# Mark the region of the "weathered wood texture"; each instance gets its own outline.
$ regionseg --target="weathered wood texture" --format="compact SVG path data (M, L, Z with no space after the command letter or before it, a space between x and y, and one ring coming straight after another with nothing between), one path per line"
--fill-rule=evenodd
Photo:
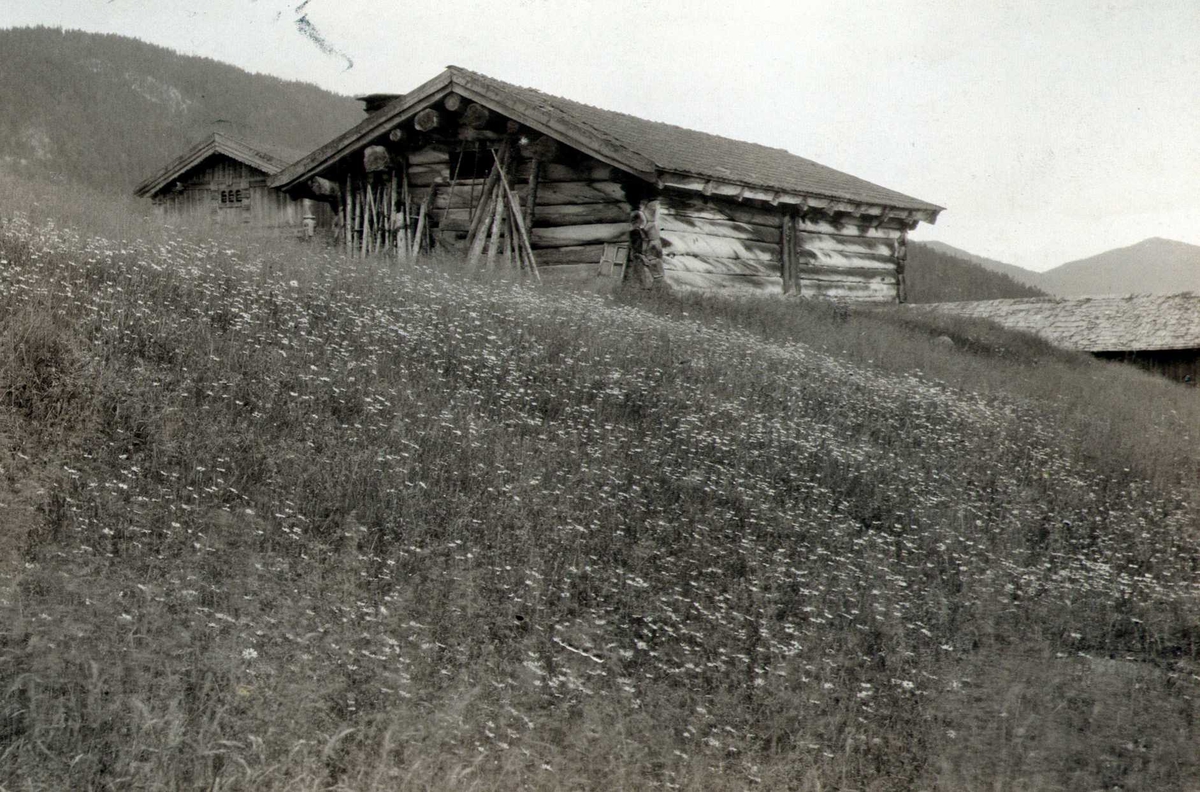
M585 268L612 260L617 245L631 267L605 266L605 271L633 272L647 284L658 281L683 287L733 289L851 299L902 300L902 267L907 219L809 207L753 199L744 189L736 195L714 190L709 196L666 187L637 186L613 167L546 138L520 136L509 131L508 119L477 105L451 100L417 115L404 140L387 148L391 169L367 175L376 161L385 161L377 150L350 176L354 184L347 198L347 223L357 251L438 247L461 250L469 237L484 245L493 264L524 254L513 254L518 216L527 227L528 242L539 267ZM502 213L493 211L497 197L493 152L509 151L504 173L513 196ZM422 242L397 243L410 235L401 229L420 230ZM400 186L385 186L390 178Z
M658 221L663 253L662 265L667 283L671 286L706 289L729 289L780 293L782 289L782 213L773 207L760 207L667 191L659 198Z
M606 244L628 244L631 206L626 199L625 190L612 166L587 158L575 157L571 163L539 161L537 182L530 179L534 163L514 146L508 172L509 185L522 207L522 215L532 217L529 239L539 267L599 265ZM480 210L488 179L473 177L482 173L475 163L491 157L490 149L500 147L501 143L472 141L463 143L451 141L429 144L403 153L412 210L426 202L433 188L433 199L429 201L427 223L437 244L448 249L462 249L473 222ZM508 223L500 223L496 229L498 252L507 249ZM536 183L536 205L530 214L528 202L531 185ZM529 154L544 153L550 146L528 147ZM409 221L415 225L420 220L416 216ZM473 178L461 175L465 169Z
M905 221L813 212L801 215L792 207L667 191L662 196L658 218L664 253L663 264L669 284L694 288L715 288L796 293L807 296L895 302L899 297L906 228Z
M299 232L306 213L313 213L320 227L329 228L332 224L332 210L329 204L292 198L266 186L266 173L223 155L217 155L207 159L197 167L186 173L171 187L153 198L154 210L167 221L245 227L283 233Z

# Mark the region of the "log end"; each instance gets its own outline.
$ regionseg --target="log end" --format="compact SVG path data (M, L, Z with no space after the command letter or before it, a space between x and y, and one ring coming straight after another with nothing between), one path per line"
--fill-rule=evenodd
M413 123L416 130L422 132L428 132L438 127L441 122L440 114L435 110L431 108L426 108L415 115Z

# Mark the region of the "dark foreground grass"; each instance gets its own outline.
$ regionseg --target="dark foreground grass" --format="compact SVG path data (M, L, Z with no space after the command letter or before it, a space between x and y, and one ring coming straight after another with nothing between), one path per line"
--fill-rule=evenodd
M0 785L8 789L645 789L1184 789L1198 777L1195 493L1169 472L1180 436L1196 430L1194 392L984 333L949 350L908 317L785 303L725 303L709 298L612 298L476 283L437 269L343 260L321 249L146 235L141 242L85 235L11 216L0 230L0 543ZM1161 434L1096 448L1124 430L1086 424L1139 403L1155 417L1128 430ZM1102 399L1078 401L1079 382L1094 380Z

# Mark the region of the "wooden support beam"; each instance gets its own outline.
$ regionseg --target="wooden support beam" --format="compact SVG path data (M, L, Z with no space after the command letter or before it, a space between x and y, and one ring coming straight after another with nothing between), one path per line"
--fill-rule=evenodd
M525 229L529 230L534 227L534 217L537 200L541 167L540 159L534 157L531 162L524 222Z
M782 260L782 290L785 295L795 290L799 294L799 280L795 278L795 259L794 255L795 243L795 217L790 213L783 218L781 246Z
M459 94L451 92L447 95L443 101L443 105L446 110L452 112L458 112L463 106L465 101L463 97Z
M505 134L486 129L476 129L464 126L459 128L456 133L456 139L464 141L499 141L505 139Z
M406 133L404 129L397 127L389 132L388 137L389 140L394 143L400 143L404 141L406 136Z

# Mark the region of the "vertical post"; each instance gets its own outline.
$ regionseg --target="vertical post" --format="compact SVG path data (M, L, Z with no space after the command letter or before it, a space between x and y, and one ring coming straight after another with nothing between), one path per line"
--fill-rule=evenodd
M794 289L799 292L795 269L795 251L796 217L794 211L786 211L782 217L782 238L781 245L782 261L781 265L782 285L783 294L788 294Z
M401 161L402 190L403 194L402 198L403 208L402 223L404 248L403 246L405 260L409 260L412 243L410 229L411 198L407 170L407 155L406 153Z
M395 225L393 221L396 212L397 192L397 181L396 172L393 165L391 173L390 186L386 208L387 215L388 243L385 250L396 244L395 235Z
M895 244L895 252L897 272L897 296L899 304L905 303L907 298L906 289L905 271L907 254L907 230L902 230Z
M360 255L365 258L368 252L369 239L368 234L369 227L368 222L367 202L370 194L369 187L364 176L364 181L363 188L358 200L361 207L360 211L361 215L361 230Z
M527 204L525 208L524 228L531 234L533 227L533 223L539 185L541 163L539 158L535 155L531 161L531 171L529 181L527 200Z
M645 238L643 255L646 267L651 279L650 288L660 288L665 285L665 276L663 262L663 250L658 213L661 202L656 198L644 203L642 210L646 217Z

